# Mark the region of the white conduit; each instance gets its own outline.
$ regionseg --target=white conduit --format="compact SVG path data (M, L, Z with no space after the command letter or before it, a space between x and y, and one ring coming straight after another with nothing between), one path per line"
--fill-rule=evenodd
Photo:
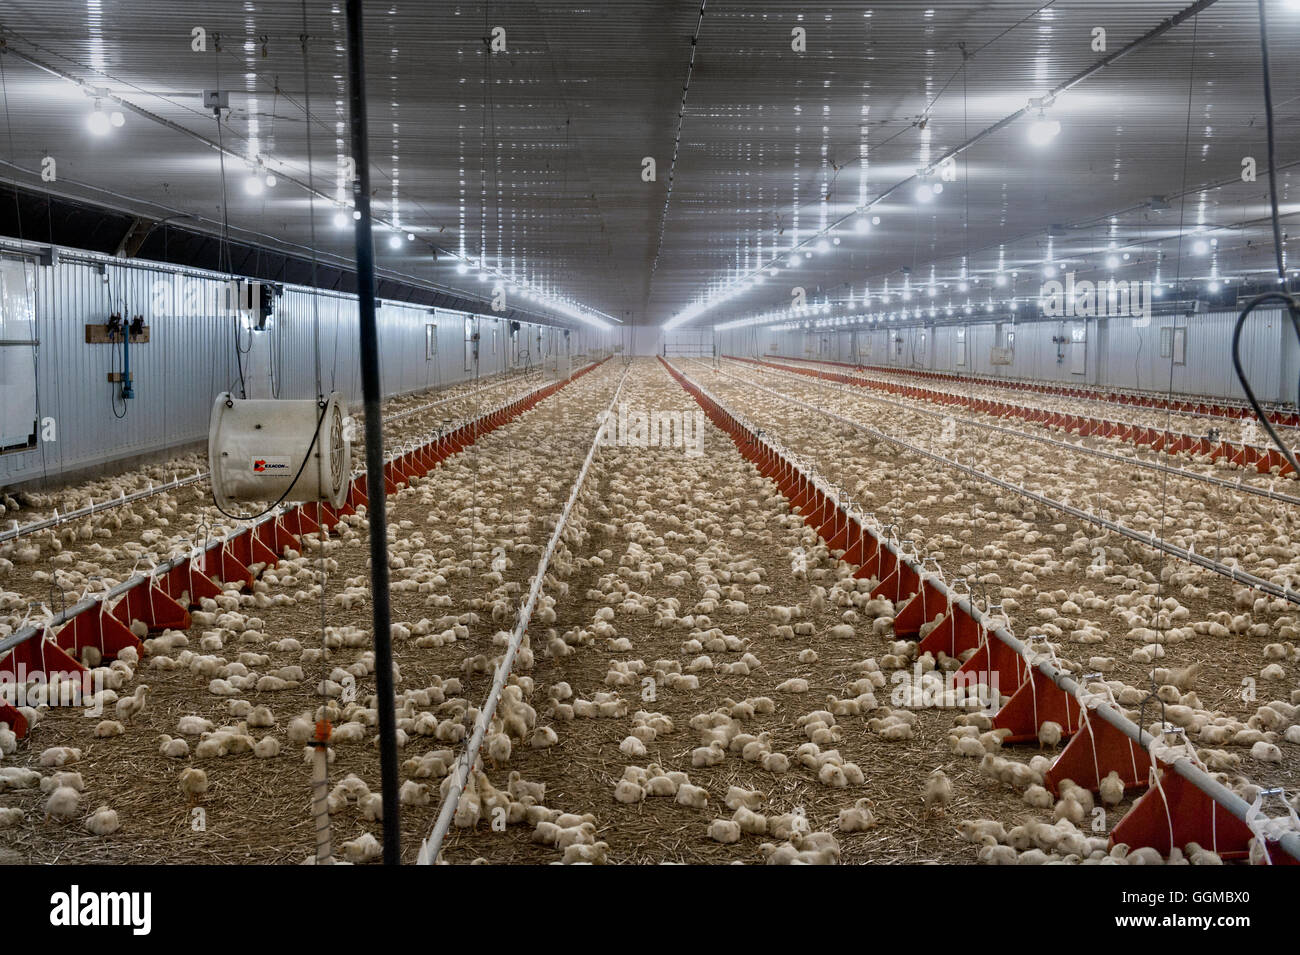
M763 391L804 409L824 416L868 435L1023 496L1037 503L1114 532L1124 537L1226 577L1233 581L1300 606L1300 593L1249 573L1242 571L1165 541L1152 534L1143 534L1126 526L995 477L983 471L921 448L819 407L784 394L778 391L726 372L717 372L744 385Z
M495 713L498 702L539 598L549 565L609 424L609 417L617 403L629 371L629 365L624 372L593 439L592 444L573 484L570 494L541 557L526 600L521 608L505 653L494 677L493 683L477 718L466 749L449 775L451 785L443 801L433 830L422 844L417 859L419 865L435 864L473 767L476 762L488 726Z
M876 401L918 414L952 420L961 424L986 429L1084 454L1090 455L1167 473L1180 478L1208 483L1225 489L1262 497L1289 505L1300 506L1300 498L1242 482L1240 478L1235 482L1209 475L1204 475L1178 467L1127 456L1099 448L1093 448L982 421L972 418L916 406L870 393L864 393L860 388L822 378L814 378L818 383L868 401ZM788 367L773 363L757 366L791 376L793 380L802 380L810 377ZM737 362L743 367L751 366Z

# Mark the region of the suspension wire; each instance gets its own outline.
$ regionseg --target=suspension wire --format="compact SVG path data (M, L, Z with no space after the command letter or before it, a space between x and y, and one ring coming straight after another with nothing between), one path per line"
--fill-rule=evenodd
M229 244L229 218L224 136L219 105L213 112L217 131L221 194L222 226L218 247L218 270L226 273L229 282L234 283L232 259ZM239 340L239 325L238 308L232 320L233 342L241 396L247 399L247 392L242 359L243 353ZM216 90L220 91L220 46L219 37L214 37L213 47ZM232 285L227 285L227 296Z
M322 383L319 301L320 290L317 286L317 246L314 203L315 197L313 143L310 103L310 70L309 65L307 0L301 0L302 32L300 38L303 71L308 183L310 245L311 253L311 290L314 370L317 401L323 404L325 399ZM328 526L321 521L320 551L317 566L320 590L318 603L322 650L325 646L328 618L326 593L329 586L329 558L325 543L328 537ZM317 863L332 859L332 846L330 842L328 810L323 819L317 818ZM320 787L327 794L329 787L328 758L325 757ZM330 668L327 654L321 653L321 682L322 687ZM326 738L317 742L317 748L327 745L328 725L321 724L317 736ZM323 470L324 456L318 459ZM319 804L321 794L317 793L316 800ZM323 479L318 486L324 487Z
M1195 72L1199 33L1199 13L1192 18L1192 34L1188 65L1187 102L1184 136L1184 147L1174 285L1175 290L1180 286L1189 169L1191 130L1195 84ZM1154 611L1149 623L1158 636L1159 646L1163 649L1165 642L1166 621L1173 622L1164 612L1166 551L1160 548L1159 552ZM1178 316L1176 310L1171 319L1165 431L1172 431L1175 358L1174 341L1178 324ZM1169 472L1163 470L1160 475L1160 517L1158 537L1164 541L1169 514ZM1159 688L1154 667L1148 674L1150 692L1142 704L1144 709L1147 700L1158 700L1157 693ZM1171 450L1161 449L1171 466L1176 460ZM1163 701L1160 701L1162 728L1164 722ZM1144 728L1139 720L1139 736Z
M1300 302L1286 292L1285 264L1276 184L1275 131L1269 58L1267 20L1264 0L1258 0L1263 95L1265 102L1270 205L1270 215L1274 241L1274 254L1281 290L1265 293L1252 299L1239 315L1233 332L1231 354L1235 374L1256 417L1292 469L1300 475L1300 466L1292 450L1282 440L1259 403L1243 367L1240 356L1240 337L1246 320L1255 309L1270 302L1275 302L1285 307L1295 333L1300 339ZM1300 403L1300 384L1296 398Z

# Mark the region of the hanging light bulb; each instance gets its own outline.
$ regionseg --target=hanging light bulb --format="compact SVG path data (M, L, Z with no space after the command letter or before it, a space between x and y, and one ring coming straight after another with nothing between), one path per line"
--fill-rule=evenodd
M396 234L389 237L389 243L390 248L397 249L401 247L402 243L401 237Z
M1118 267L1120 261L1118 257L1112 254L1106 257L1106 267L1113 270Z
M264 190L263 180L256 175L253 175L245 181L244 186L247 193L254 196L260 195Z
M100 102L97 98L93 111L88 117L87 123L92 134L100 136L105 135L110 131L112 125L109 116L102 111L100 107Z
M125 122L124 114L120 111L114 110L109 115L111 125L115 127L122 127Z
M265 177L265 184L268 188L272 188L276 186L278 180L274 174L268 173Z
M333 215L333 224L336 228L341 229L345 228L348 223L348 218L345 212L340 210Z
M1029 142L1037 146L1046 146L1060 133L1061 125L1059 121L1048 119L1044 108L1040 108L1038 116L1030 125L1028 133Z

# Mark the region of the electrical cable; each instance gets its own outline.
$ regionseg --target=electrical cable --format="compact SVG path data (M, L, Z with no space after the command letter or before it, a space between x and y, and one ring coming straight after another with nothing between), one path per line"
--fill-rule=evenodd
M218 251L218 269L226 273L231 283L236 280L233 274L229 243L229 220L224 138L219 106L213 110L217 133L220 176L222 220L222 228ZM241 395L246 398L247 394L242 358L245 353L239 345L239 318L237 308L233 320L233 341ZM214 45L214 62L216 69L215 89L220 90L220 67L219 63L220 45L218 41Z
M1234 372L1256 417L1293 471L1300 475L1300 467L1292 450L1284 444L1257 398L1247 376L1240 357L1240 337L1246 321L1252 312L1265 303L1275 302L1285 307L1298 341L1300 341L1300 301L1284 291L1272 291L1255 297L1248 302L1239 315L1234 326L1231 349ZM1275 150L1275 129L1268 50L1268 35L1265 0L1257 0L1258 6L1261 55L1262 83L1265 106L1271 221L1274 239L1274 251L1279 281L1285 284L1285 269L1277 192Z

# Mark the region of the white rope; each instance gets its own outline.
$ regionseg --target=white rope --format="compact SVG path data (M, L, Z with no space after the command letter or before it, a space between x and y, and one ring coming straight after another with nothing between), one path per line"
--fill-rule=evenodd
M631 366L624 370L607 411L603 415L585 460L573 484L570 494L540 559L527 599L522 607L505 653L496 671L492 686L475 722L474 728L465 750L450 775L450 787L444 798L433 830L421 845L416 864L430 865L435 863L471 772L476 762L488 726L495 713L500 696L540 595L549 565L603 438L610 425L610 416L617 403Z

